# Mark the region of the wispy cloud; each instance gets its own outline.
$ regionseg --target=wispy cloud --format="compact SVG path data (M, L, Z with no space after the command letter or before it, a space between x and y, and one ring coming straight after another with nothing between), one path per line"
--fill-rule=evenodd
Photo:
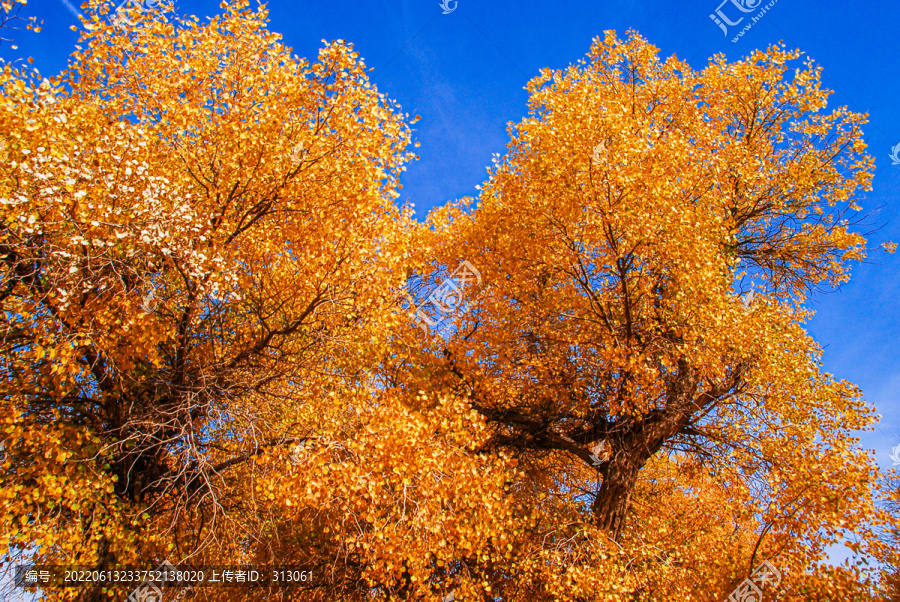
M71 4L70 0L61 0L61 1L66 7L74 16L79 17L81 16L78 10Z

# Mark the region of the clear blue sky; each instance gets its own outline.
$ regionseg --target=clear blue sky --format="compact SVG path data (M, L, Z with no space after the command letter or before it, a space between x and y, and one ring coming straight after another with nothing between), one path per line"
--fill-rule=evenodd
M817 314L809 328L825 349L825 369L859 385L884 418L877 431L863 435L863 445L875 451L880 466L891 467L890 448L900 442L900 408L895 391L900 385L900 317L896 311L900 287L900 253L891 256L879 250L881 241L900 241L900 165L891 165L890 148L900 143L900 10L895 2L854 2L846 0L779 0L737 43L730 40L770 0L742 0L758 9L744 16L730 0L720 9L729 20L745 19L726 36L710 18L722 0L568 1L559 2L459 0L453 12L444 16L438 0L369 2L275 0L269 4L272 30L280 32L296 54L314 58L323 38L352 41L375 73L372 80L408 112L424 117L415 127L421 161L410 166L404 177L403 199L413 201L421 220L432 206L475 193L494 152L504 153L507 122L520 120L526 109L525 83L543 67L563 68L588 52L592 38L607 30L636 29L667 56L675 53L698 69L716 52L733 59L780 40L805 52L824 67L824 82L835 91L831 103L870 113L867 136L877 169L873 191L860 201L866 210L881 209L870 221L881 228L870 237L870 260L855 266L851 282L838 291L812 300ZM63 70L78 36L68 28L77 21L64 0L32 0L23 12L44 19L43 33L16 32L17 52L4 45L0 55L8 60L31 56L45 77ZM204 17L220 12L218 0L176 0L176 12Z

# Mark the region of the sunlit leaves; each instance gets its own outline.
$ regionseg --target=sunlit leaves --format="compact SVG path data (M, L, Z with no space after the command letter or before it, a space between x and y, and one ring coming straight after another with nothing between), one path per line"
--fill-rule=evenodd
M0 248L3 351L3 523L8 542L45 562L84 563L295 564L312 568L318 580L282 595L301 600L499 599L512 601L722 599L764 555L784 571L795 597L818 591L828 599L853 599L868 587L862 566L821 570L828 546L849 537L855 550L883 558L875 531L887 518L875 509L876 469L853 435L876 419L857 388L822 371L819 348L804 330L809 290L844 282L866 243L851 225L873 170L861 136L865 118L842 108L828 111L818 68L778 45L734 63L717 56L700 72L675 58L664 60L640 36L598 38L585 61L532 79L529 115L513 127L507 154L495 157L478 199L450 203L420 227L397 202L414 122L367 79L367 66L349 43L326 42L315 61L297 58L266 25L267 13L239 0L208 20L177 17L169 5L119 25L110 22L109 3L88 5L84 36L67 72L51 80L6 65L0 77ZM423 338L408 314L420 291L406 279L428 284L464 259L481 272L446 337ZM259 592L225 588L204 595L220 600L259 600Z

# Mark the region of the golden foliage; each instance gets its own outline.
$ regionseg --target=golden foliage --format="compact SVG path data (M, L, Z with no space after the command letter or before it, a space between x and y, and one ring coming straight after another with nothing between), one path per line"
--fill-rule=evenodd
M290 564L311 567L316 580L267 597L302 600L594 600L723 599L764 559L782 570L784 600L878 600L866 566L823 567L829 545L840 541L877 560L890 556L876 532L891 519L879 508L878 470L855 436L877 419L857 388L822 371L819 348L804 330L810 289L847 281L849 260L863 258L865 242L847 220L873 176L861 130L866 118L841 108L828 112L819 69L808 62L788 75L799 54L777 46L732 64L717 56L701 72L674 58L663 61L640 36L597 38L587 58L563 71L546 70L530 83L530 115L510 129L509 153L494 165L480 195L435 211L422 226L397 201L411 141L410 118L368 81L365 64L348 43L326 43L315 62L299 59L267 27L267 13L239 0L208 21L174 19L170 6L114 27L105 4L91 4L82 41L68 71L51 80L5 65L2 72L0 198L3 324L3 524L8 543L45 564ZM408 313L427 284L466 259L482 273L448 335L423 342ZM99 588L45 592L50 599L122 599L127 591ZM251 589L195 589L186 595L195 600L259 600Z

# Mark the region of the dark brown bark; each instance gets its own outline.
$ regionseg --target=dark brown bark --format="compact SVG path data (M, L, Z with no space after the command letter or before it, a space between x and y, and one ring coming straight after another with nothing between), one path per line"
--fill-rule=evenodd
M602 469L603 480L601 487L592 505L592 511L596 518L596 523L599 528L604 530L611 538L618 539L624 526L631 503L631 496L637 481L639 470L646 460L640 461L625 452L617 455Z
M472 407L501 429L483 449L510 447L522 450L552 450L565 451L597 470L602 480L600 488L592 504L596 524L615 540L620 537L631 506L631 501L641 468L669 441L679 436L706 438L705 434L695 428L695 422L724 398L738 390L749 363L738 362L724 379L701 392L695 370L684 361L680 362L677 373L669 380L663 407L634 418L618 418L614 420L601 414L594 415L578 427L565 429L560 424L562 417L536 415L513 408L496 408L480 402L475 385L461 373L448 353L451 370L466 386L467 392L473 400ZM588 446L600 440L606 441L612 457L601 461L590 453Z
M112 551L108 540L104 535L98 542L97 547L98 559L95 565L96 570L104 570L111 566L115 566L115 555ZM93 585L87 587L83 590L78 598L79 602L104 602L109 599L103 592L102 584L98 582Z
M653 455L659 451L668 441L680 435L700 435L692 426L695 419L707 411L725 396L736 391L740 385L747 363L739 363L724 380L699 394L695 371L683 361L676 376L668 383L665 409L644 415L640 421L632 422L619 436L612 439L613 456L599 467L603 482L591 507L598 527L604 529L611 538L616 540L620 537L630 506L632 494L637 483L639 471Z

